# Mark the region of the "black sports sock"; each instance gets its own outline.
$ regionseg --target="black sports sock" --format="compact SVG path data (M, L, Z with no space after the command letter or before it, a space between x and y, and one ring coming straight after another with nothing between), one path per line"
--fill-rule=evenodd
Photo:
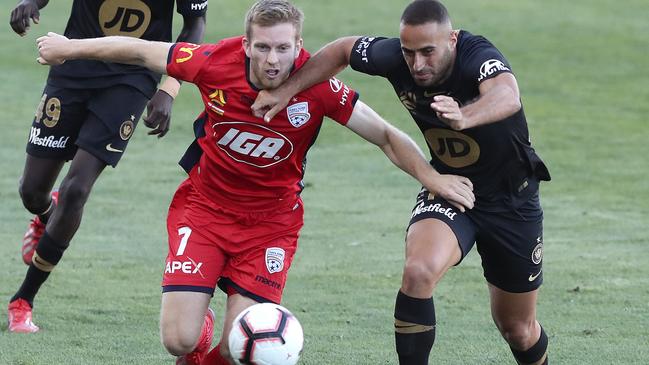
M432 297L427 299L421 299L410 297L400 291L397 296L395 307L395 338L396 348L399 359L399 364L404 365L424 365L428 364L428 358L435 339L435 316L434 303Z
M27 273L23 282L21 286L14 296L11 298L10 303L20 298L27 300L32 307L34 298L43 282L45 282L49 276L50 272L46 272L39 269L32 263L29 267Z
M541 326L540 336L538 341L530 348L524 351L517 350L510 347L511 350L516 360L520 364L535 364L541 360L545 355L545 360L541 365L548 365L547 352L548 342L548 338Z
M47 279L51 271L60 260L67 245L62 245L51 238L47 232L45 231L38 244L34 258L38 262L38 267L32 262L29 267L22 285L9 302L12 302L20 298L27 300L33 308L33 301L41 286Z

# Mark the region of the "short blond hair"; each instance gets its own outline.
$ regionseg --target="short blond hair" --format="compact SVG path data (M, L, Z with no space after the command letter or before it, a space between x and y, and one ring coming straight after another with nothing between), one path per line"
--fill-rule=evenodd
M268 27L284 23L289 23L293 25L296 31L296 39L301 38L301 34L304 17L303 12L288 1L284 0L259 0L247 11L245 22L245 33L247 38L251 39L252 25L256 25L264 27Z

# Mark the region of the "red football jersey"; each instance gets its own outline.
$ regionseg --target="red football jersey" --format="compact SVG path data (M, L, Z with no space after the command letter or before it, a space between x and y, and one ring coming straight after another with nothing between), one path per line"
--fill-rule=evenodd
M196 166L191 169L190 177L194 186L205 196L219 205L235 211L264 211L294 206L302 189L302 180L306 162L306 153L317 137L324 117L328 116L344 126L349 119L358 96L356 92L336 79L315 85L292 98L288 106L268 123L253 115L250 108L259 91L248 81L249 64L242 45L242 36L223 40L216 44L197 45L186 43L178 43L173 46L168 56L167 73L172 77L194 83L199 88L205 107L196 131L201 154ZM295 69L301 67L309 57L308 52L302 50L295 62Z

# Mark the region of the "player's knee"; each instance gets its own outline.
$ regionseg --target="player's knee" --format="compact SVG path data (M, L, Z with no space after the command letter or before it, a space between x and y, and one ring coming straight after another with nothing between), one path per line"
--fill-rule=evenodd
M412 288L416 287L429 289L432 290L441 277L444 271L445 271L444 264L436 260L423 260L419 258L407 258L404 268L403 277L403 283L404 289Z
M170 354L176 356L181 356L190 353L194 348L198 339L191 336L184 336L177 334L165 334L163 331L161 338L163 345Z
M46 209L47 209L50 203L50 191L43 191L21 179L19 186L19 194L23 203L24 207L33 214L37 214L42 213Z
M529 348L536 342L537 338L534 337L535 320L527 321L520 321L506 320L500 321L496 320L496 324L503 337L512 348L523 350Z

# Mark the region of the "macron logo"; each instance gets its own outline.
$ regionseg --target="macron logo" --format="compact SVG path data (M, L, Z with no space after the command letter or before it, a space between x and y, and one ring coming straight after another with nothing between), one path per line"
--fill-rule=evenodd
M191 10L202 10L206 8L208 3L208 1L207 0L199 4L191 4Z

